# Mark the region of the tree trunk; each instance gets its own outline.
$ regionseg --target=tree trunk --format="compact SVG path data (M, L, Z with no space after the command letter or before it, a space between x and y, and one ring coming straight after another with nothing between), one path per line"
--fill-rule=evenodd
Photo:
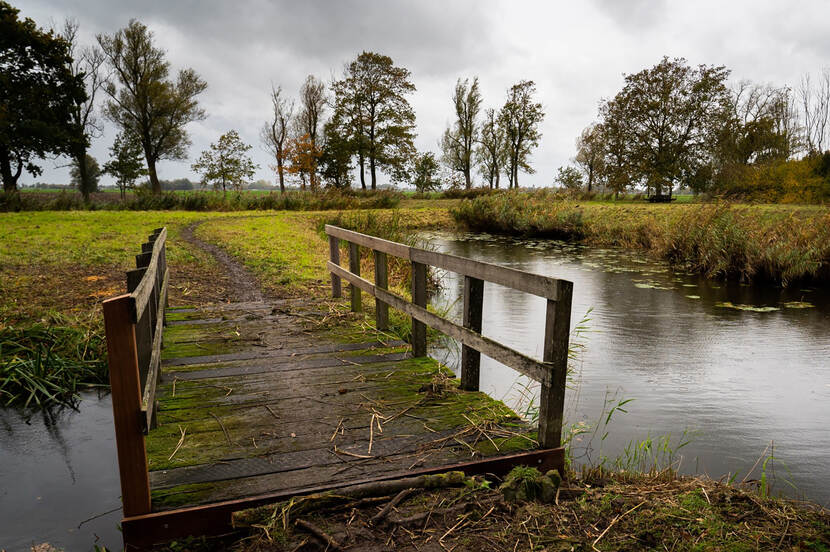
M17 181L22 170L22 162L18 161L18 167L16 175L12 173L10 152L4 148L0 148L0 173L2 173L3 187L5 193L12 193L17 191Z
M464 171L465 181L465 186L467 190L471 189L472 188L472 184L470 170L468 166Z
M161 195L161 188L159 180L156 171L155 160L153 160L147 155L148 174L150 179L152 193L155 195Z
M370 155L370 165L371 185L371 189L374 190L376 189L376 172L375 157L372 155Z
M84 203L89 203L90 197L89 199L90 192L88 180L89 177L88 172L88 168L86 162L86 147L80 147L75 153L75 161L78 165L78 172L79 178L78 187L83 197Z
M359 155L360 177L361 184L363 190L366 190L365 171L365 159L362 153Z
M588 181L587 190L589 194L592 191L593 179L593 167L589 166Z
M278 160L278 171L280 191L284 194L285 190L283 168L282 158L278 156L277 162Z

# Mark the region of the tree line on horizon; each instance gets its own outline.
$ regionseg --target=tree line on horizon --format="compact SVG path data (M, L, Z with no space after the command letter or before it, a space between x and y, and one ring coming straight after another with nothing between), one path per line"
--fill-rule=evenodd
M729 70L721 66L690 67L684 58L664 58L655 66L625 77L625 86L615 97L601 101L597 121L588 126L577 139L574 166L560 167L554 182L565 188L622 192L638 187L660 197L683 185L697 192L721 193L758 185L759 178L827 182L823 194L830 192L830 70L825 70L815 82L807 74L796 94L788 87L761 86L744 81L728 87ZM112 35L99 34L93 46L80 47L77 21L66 21L62 32L40 30L31 19L18 19L18 9L0 0L0 86L2 90L0 126L0 174L6 192L14 192L23 169L35 176L41 173L36 161L49 155L70 157L72 181L87 201L101 174L113 174L122 193L144 175L153 194L163 190L155 167L160 160L185 160L191 142L184 126L207 116L196 100L208 85L192 68L172 74L165 52L153 44L153 32L136 19ZM285 192L287 179L308 190L351 187L356 176L362 189L376 189L380 172L396 183L408 183L422 193L445 186L472 189L478 172L486 188L501 189L503 175L509 188L519 188L519 173L535 173L530 159L541 138L540 126L545 115L533 81L523 80L508 88L503 106L484 108L478 77L458 79L451 97L454 117L437 142L439 153L415 150L415 114L407 98L415 91L410 72L383 54L363 51L329 84L309 74L295 99L287 97L281 86L271 87L271 114L261 129L260 138L270 153L279 189ZM258 169L247 154L250 149L235 130L227 131L191 165L205 187L241 189ZM87 152L91 140L102 136L101 114L119 129L103 167ZM95 105L103 93L106 98L99 111Z
M822 200L830 196L830 68L824 69L816 81L808 74L804 76L797 91L785 86L762 85L743 80L729 87L730 70L723 66L689 66L685 59L664 57L657 65L626 76L624 88L612 98L600 102L597 121L585 128L577 139L574 166L559 168L556 181L561 187L591 191L598 187L618 194L639 186L657 197L670 196L676 187L686 187L697 193L749 197L762 193L761 198L778 199L790 192L798 199Z

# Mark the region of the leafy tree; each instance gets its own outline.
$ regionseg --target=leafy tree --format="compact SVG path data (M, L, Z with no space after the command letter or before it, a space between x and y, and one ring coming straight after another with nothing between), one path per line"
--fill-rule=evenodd
M531 81L521 81L508 90L507 100L499 114L499 123L504 131L506 140L506 168L511 188L518 188L518 175L520 170L532 174L536 171L528 163L533 149L538 146L541 135L538 128L544 117L541 103L533 102L533 96L536 92L535 83Z
M506 141L503 128L499 125L498 117L494 109L489 108L484 111L484 120L481 126L479 141L476 151L476 158L479 164L480 173L484 176L488 183L490 189L500 188L500 176L504 161Z
M23 169L37 177L42 171L33 160L50 155L72 154L79 136L72 119L73 107L86 99L82 77L72 74L69 68L72 62L67 41L51 32L40 30L31 19L18 19L19 10L0 0L0 174L5 192L14 192Z
M423 194L440 188L440 181L438 178L439 165L433 152L424 152L415 156L413 161L412 182L418 193Z
M476 121L482 101L478 83L478 77L474 77L471 84L468 79L458 79L452 98L455 110L456 119L452 126L446 129L441 140L442 157L445 164L452 170L462 173L464 177L466 189L470 189L472 185L472 174L474 146L478 139L478 129Z
M301 189L305 190L311 175L318 165L321 154L321 148L313 143L308 135L306 134L289 140L287 148L287 172L300 178Z
M89 194L98 191L98 183L102 174L102 171L97 161L93 156L86 154L83 168L74 162L70 172L70 182L72 187L80 190L85 188L84 196L86 201L89 199Z
M327 185L336 188L351 188L351 173L353 168L352 163L353 152L347 134L343 132L341 123L337 118L333 118L324 125L323 134L324 140L319 161L322 178L326 181Z
M557 174L554 180L561 188L573 191L582 189L583 185L582 173L577 169L571 166L563 167L559 166L557 170Z
M605 146L603 134L603 127L595 123L583 130L576 143L577 153L574 160L581 169L587 180L587 191L591 192L595 183L604 172L605 162Z
M119 188L122 200L125 199L126 189L134 187L136 181L147 173L142 160L143 150L135 138L125 134L121 131L116 137L110 149L111 159L103 166L103 172L109 174L114 177Z
M323 115L327 101L324 83L316 79L313 75L309 75L300 90L300 109L297 115L296 124L298 137L307 136L311 151L319 151L319 133ZM309 160L311 164L307 173L311 189L316 191L319 187L317 179L317 160L319 156L312 156Z
M270 121L266 122L261 131L261 139L276 161L275 165L271 167L277 173L281 192L285 192L284 176L286 172L287 148L290 131L290 124L293 116L294 102L283 98L281 87L272 88L271 96L272 110L272 117Z
M161 188L156 169L156 163L163 159L177 160L186 159L186 151L190 143L185 127L190 122L205 119L204 111L199 108L196 98L208 85L191 69L180 70L175 82L169 79L170 63L166 61L164 51L153 46L153 33L143 24L136 20L130 20L129 25L112 36L98 35L97 39L113 72L113 79L106 83L105 90L111 99L105 105L106 116L118 125L124 132L135 136L143 147L153 194L161 194Z
M349 131L348 139L354 152L358 155L361 182L365 190L365 161L369 163L372 190L377 187L377 169L387 172L395 181L406 181L405 167L414 154L414 140L415 114L406 98L407 94L415 91L415 86L409 81L410 73L407 69L394 66L390 57L370 52L363 52L346 67L343 78L333 84L335 95L335 112L346 124Z
M211 186L216 190L220 189L225 193L229 186L236 190L241 190L246 183L246 179L251 178L258 167L247 155L252 146L243 143L235 130L231 130L221 136L217 143L212 143L209 150L203 151L197 162L191 166L194 171L202 174L201 186Z
M77 98L71 109L71 119L76 130L79 134L73 142L74 147L72 151L73 165L78 172L76 188L82 193L84 201L89 201L89 193L97 190L98 175L87 174L88 161L87 147L93 138L99 138L102 134L102 125L95 115L95 99L104 82L102 67L104 60L103 52L95 46L80 48L78 42L78 32L79 24L74 19L65 20L62 36L67 43L72 60L68 66L69 72L76 78L81 79L86 91L86 99Z
M729 74L727 68L701 65L696 68L689 67L683 58L669 59L665 57L652 68L625 77L625 86L615 97L602 106L603 126L607 129L613 126L625 147L625 166L630 181L644 184L660 198L666 189L670 198L674 185L689 177L710 160L718 129L729 103L729 93L724 83Z

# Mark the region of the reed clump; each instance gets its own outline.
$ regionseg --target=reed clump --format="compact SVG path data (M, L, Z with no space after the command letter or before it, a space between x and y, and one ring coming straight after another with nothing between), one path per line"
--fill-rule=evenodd
M106 386L108 379L105 339L99 330L69 325L58 316L45 321L27 325L0 327L0 405L41 408L56 405L76 406L79 390Z
M515 235L577 240L594 245L642 248L654 255L710 277L771 280L786 285L791 281L804 279L827 280L830 276L830 209L821 206L755 205L726 203L669 205L621 204L565 200L547 191L515 192L482 197L462 202L450 212L456 221L472 230Z

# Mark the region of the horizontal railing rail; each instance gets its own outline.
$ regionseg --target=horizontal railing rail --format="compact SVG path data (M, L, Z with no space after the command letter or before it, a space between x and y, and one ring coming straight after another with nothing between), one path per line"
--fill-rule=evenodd
M167 228L158 228L150 235L147 243L142 244L142 253L136 256L136 269L127 272L127 294L104 301L103 305L117 449L122 490L124 517L148 513L150 509L150 497L144 436L155 424L156 403L155 392L160 376L160 363L165 309L168 301L169 274L166 258Z
M539 443L542 448L560 447L567 370L572 291L572 282L448 254L424 250L326 224L325 230L330 242L330 259L326 266L331 274L333 297L342 296L341 280L350 283L352 311L362 310L360 292L366 292L376 299L376 323L379 330L388 328L388 306L392 307L412 317L412 350L414 356L426 356L426 325L462 343L461 387L466 390L479 390L480 354L484 354L541 384L539 416ZM543 358L538 360L482 335L483 293L484 282L494 283L545 298L546 306ZM426 297L427 265L456 273L464 277L463 325L458 324L427 310ZM411 261L412 267L412 301L389 291L387 254ZM372 282L360 276L360 246L373 250L376 281ZM340 239L349 243L349 270L340 266Z

